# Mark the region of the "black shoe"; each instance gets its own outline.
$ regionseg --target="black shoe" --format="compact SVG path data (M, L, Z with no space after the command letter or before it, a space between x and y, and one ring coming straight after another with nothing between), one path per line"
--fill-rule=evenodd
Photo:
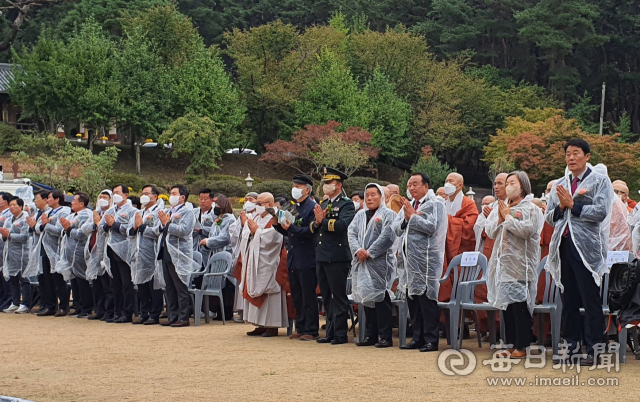
M80 313L80 311L78 310L73 310L69 312L68 316L73 318L77 317Z
M438 349L438 344L436 343L431 342L426 344L418 350L420 350L420 352L428 352L437 351Z
M411 342L405 345L401 345L399 348L404 350L408 350L419 349L424 345L413 340Z
M365 337L362 342L357 341L356 343L355 341L356 346L360 347L361 346L372 346L376 345L376 340L372 338L366 337Z
M333 345L337 345L344 344L348 343L348 339L346 338L342 339L335 339L331 340L330 344Z
M88 320L100 320L102 319L104 315L102 314L93 314L88 317Z
M119 320L120 316L112 316L114 317L110 317L106 319L105 318L105 322L110 323L114 323L118 318Z
M190 322L188 321L176 321L175 323L171 324L171 327L186 327L190 326Z
M584 366L588 367L600 365L600 357L599 355L597 359L592 355L587 355L580 359L580 366Z
M159 324L159 320L157 319L150 318L143 323L145 325L155 325Z
M118 318L119 319L114 320L114 323L128 323L132 322L132 318L123 315Z
M145 323L148 319L148 317L146 318L141 318L137 320L133 321L132 322L133 325L141 325Z
M176 320L178 319L172 321L168 321L160 323L161 326L165 326L167 327L171 326L178 321Z
M47 316L54 316L56 312L52 309L49 309L47 308L39 312L35 315L40 317Z
M394 346L392 340L388 339L381 339L377 344L376 342L375 347L378 348L386 348Z
M325 338L320 338L316 340L317 343L321 343L322 344L326 343L330 343L332 342L332 338L328 337L323 337Z
M89 316L89 314L87 313L81 313L77 315L77 318L83 319L87 319Z
M256 327L255 329L246 333L249 336L261 336L266 332L267 328L260 327Z
M112 322L114 318L113 316L104 314L100 319L100 321L107 322ZM109 321L110 320L112 321Z
M60 309L54 315L54 317L60 317L67 316L69 314L68 310L64 310Z

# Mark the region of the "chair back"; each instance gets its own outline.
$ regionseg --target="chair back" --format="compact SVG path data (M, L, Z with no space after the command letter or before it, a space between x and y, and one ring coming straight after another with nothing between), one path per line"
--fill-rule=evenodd
M477 264L473 266L460 266L462 259L462 254L458 255L451 260L444 276L453 275L453 284L450 301L468 300L473 301L473 288L471 287L466 289L462 286L459 286L464 282L473 281L481 279L484 280L485 278L488 263L486 257L480 252L478 256Z
M553 304L557 305L560 304L560 291L551 275L549 271L544 269L545 268L548 257L544 257L538 265L537 269L538 281L541 275L545 275L545 284L543 297L542 304Z
M227 276L233 268L232 263L232 254L226 251L214 253L208 261L205 269L205 278L203 279L202 290L220 290L224 287L224 283ZM218 274L214 276L208 276L207 274Z

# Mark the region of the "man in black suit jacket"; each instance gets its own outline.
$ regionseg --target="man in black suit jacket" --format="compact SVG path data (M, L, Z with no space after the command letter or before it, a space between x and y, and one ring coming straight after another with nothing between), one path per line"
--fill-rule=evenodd
M297 216L294 222L285 223L274 225L275 229L289 239L287 250L287 263L292 297L296 311L296 333L291 335L291 339L309 340L318 339L319 322L318 306L316 292L317 283L315 254L316 254L315 236L310 228L310 224L315 221L314 209L317 204L311 197L313 180L305 175L296 175L293 180L292 196L297 202L295 206L297 212Z

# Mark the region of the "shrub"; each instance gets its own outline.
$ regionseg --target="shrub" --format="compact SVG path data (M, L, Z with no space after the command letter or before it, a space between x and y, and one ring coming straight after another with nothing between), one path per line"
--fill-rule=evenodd
M255 191L259 193L268 192L274 195L283 194L290 198L290 196L292 185L292 181L280 180L267 180L257 185L254 184Z
M125 173L112 173L109 177L107 181L107 187L111 188L116 185L123 184L129 187L134 191L138 193L142 190L142 188L146 183L145 179L135 174Z
M365 177L351 177L344 182L343 186L348 198L353 191L360 191L364 192L365 188L367 184L374 183L379 184L385 187L389 182L378 180L373 178Z
M199 181L187 186L192 194L198 194L199 191L204 188L209 188L215 192L213 193L221 193L229 197L244 197L249 190L243 181L231 180L209 181Z

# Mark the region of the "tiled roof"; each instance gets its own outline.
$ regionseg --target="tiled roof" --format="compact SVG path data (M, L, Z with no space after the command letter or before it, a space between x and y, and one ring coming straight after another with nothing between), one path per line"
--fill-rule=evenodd
M7 63L0 63L0 93L7 93L9 87L11 82L12 82L14 77L12 69L11 70L12 65Z

